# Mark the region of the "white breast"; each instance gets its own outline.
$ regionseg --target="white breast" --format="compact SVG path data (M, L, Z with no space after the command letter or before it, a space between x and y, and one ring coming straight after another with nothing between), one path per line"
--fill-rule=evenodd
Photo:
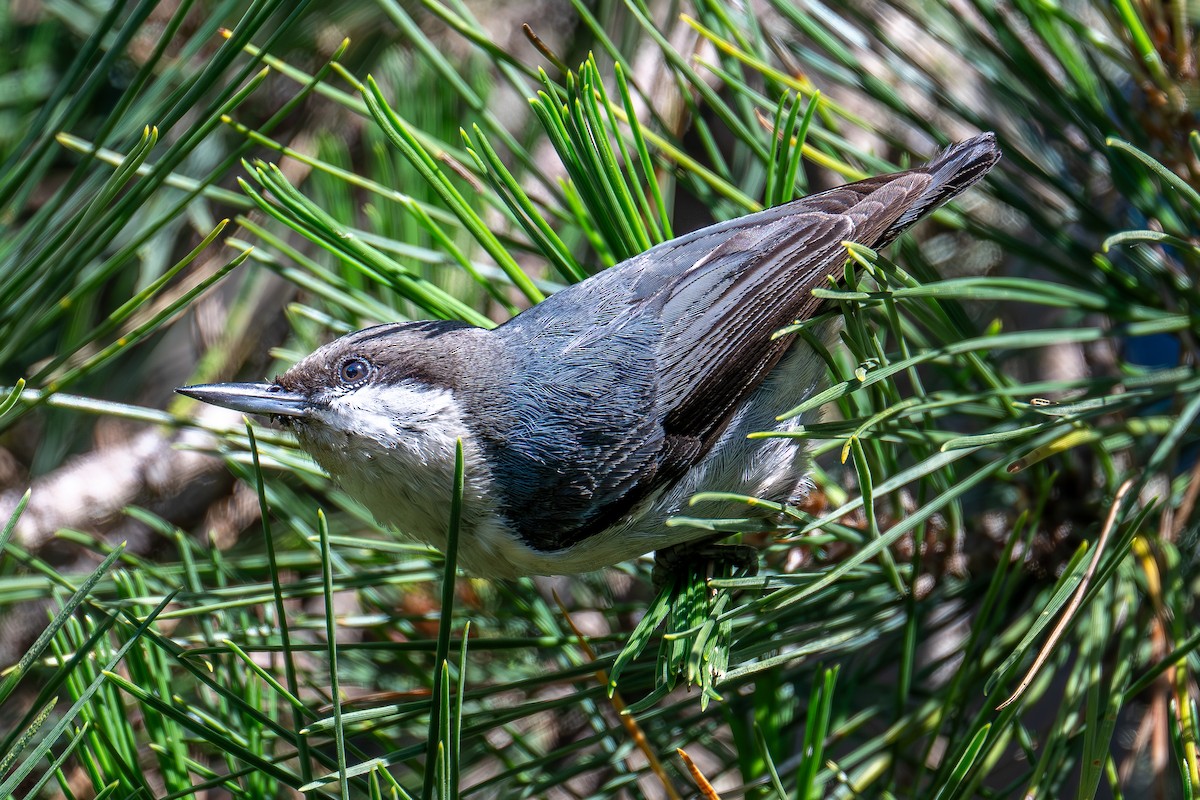
M413 381L387 387L367 385L332 399L313 422L297 429L302 445L348 494L364 505L379 521L444 551L453 491L457 439L464 441L464 500L459 562L466 570L485 576L494 574L485 554L477 552L476 539L490 541L503 526L497 521L489 470L464 421L452 392Z
M381 521L412 537L444 550L452 496L456 440L464 441L465 488L458 563L466 571L479 576L504 578L533 574L563 574L595 570L667 546L712 535L707 531L664 525L668 518L678 515L722 517L747 515L747 507L732 503L711 503L688 508L688 500L699 491L723 491L788 503L803 495L808 464L804 444L794 439L747 439L753 431L792 431L805 420L776 421L774 416L811 396L824 380L824 363L799 341L741 408L707 455L674 486L646 499L616 526L562 551L537 551L519 540L500 517L490 471L466 424L452 392L414 381L384 388L368 385L333 398L313 422L297 428L301 443L353 498L357 499Z

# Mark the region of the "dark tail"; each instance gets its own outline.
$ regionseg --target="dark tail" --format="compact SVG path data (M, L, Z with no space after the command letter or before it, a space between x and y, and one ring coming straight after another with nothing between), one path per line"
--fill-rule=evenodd
M934 186L940 188L932 204L937 205L955 196L976 182L993 167L1002 156L993 132L986 132L952 145L925 165L916 169L934 176Z
M953 145L926 164L906 171L875 176L810 196L778 209L777 213L788 213L798 209L848 215L855 220L855 241L874 248L883 248L924 215L964 191L983 177L1002 156L990 131Z
M929 175L932 179L928 186L880 237L874 246L883 248L918 219L961 193L978 181L997 163L1001 156L1001 152L996 143L994 133L987 132L952 145L925 165L908 171L911 175ZM898 176L892 175L893 180Z

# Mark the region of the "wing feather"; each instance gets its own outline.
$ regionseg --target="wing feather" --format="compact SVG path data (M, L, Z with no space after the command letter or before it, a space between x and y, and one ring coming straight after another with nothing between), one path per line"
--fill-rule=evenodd
M810 291L843 266L847 239L875 248L884 247L922 215L977 181L1000 157L992 135L985 134L951 148L922 168L868 179L704 229L663 244L557 294L496 330L517 359L527 359L507 422L484 436L508 482L508 515L527 544L546 551L566 547L605 530L702 459L745 399L757 388L791 345L791 337L771 338L773 332L812 315L820 303ZM570 376L570 386L556 384L563 375Z

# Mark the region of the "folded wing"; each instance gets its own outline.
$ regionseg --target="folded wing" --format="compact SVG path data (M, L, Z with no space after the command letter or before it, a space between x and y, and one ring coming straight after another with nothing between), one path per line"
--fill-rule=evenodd
M528 388L528 413L540 415L512 428L537 438L505 437L511 467L528 472L527 486L550 487L540 504L520 488L513 491L511 516L529 540L566 546L603 531L656 491L672 483L705 456L744 400L757 388L791 345L791 337L770 338L778 329L811 316L819 303L811 291L843 266L846 240L877 248L886 246L920 217L980 179L1000 156L991 133L956 145L925 166L894 174L874 177L698 231L655 248L556 295L496 331L509 339L514 351L562 366L554 375L571 375L572 386L544 386L536 377Z

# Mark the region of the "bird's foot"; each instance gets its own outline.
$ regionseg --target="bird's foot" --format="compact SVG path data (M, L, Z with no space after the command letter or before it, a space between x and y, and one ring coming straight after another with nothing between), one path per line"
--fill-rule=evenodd
M743 570L748 577L758 573L759 551L754 546L742 544L717 544L711 541L678 544L656 551L652 579L655 590L659 591L690 574L699 573L704 580L720 576L721 568L726 566Z

